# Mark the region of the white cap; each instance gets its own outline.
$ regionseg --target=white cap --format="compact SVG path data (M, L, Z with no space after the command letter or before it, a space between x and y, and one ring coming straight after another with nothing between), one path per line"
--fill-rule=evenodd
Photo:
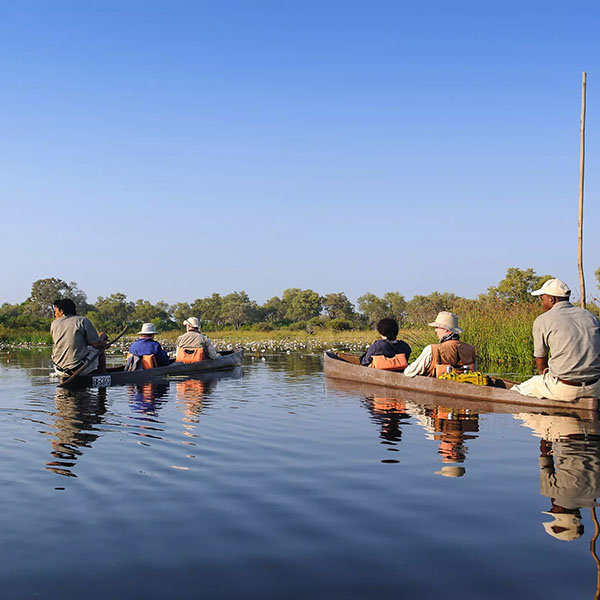
M157 334L158 332L155 327L156 326L152 323L143 323L141 331L138 332L138 334L142 334L146 335Z
M464 333L462 328L458 327L458 316L451 312L447 311L439 312L434 322L428 324L429 326L442 328L447 330L453 333L460 334Z
M568 513L554 513L542 511L543 513L553 517L555 521L546 522L542 523L546 533L557 539L564 541L571 541L579 538L582 534L581 518L577 515Z
M200 329L200 321L198 318L194 317L190 317L183 321L183 325L187 325L194 328Z
M531 292L531 295L536 296L540 296L544 294L557 297L566 297L571 295L571 291L567 285L562 281L558 279L554 278L549 280L544 283L540 289L535 291Z

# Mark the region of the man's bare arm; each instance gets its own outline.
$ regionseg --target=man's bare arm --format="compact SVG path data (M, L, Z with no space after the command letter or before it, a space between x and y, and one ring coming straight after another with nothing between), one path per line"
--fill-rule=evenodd
M539 374L542 374L547 367L548 369L548 358L547 356L545 357L535 357L536 364L537 370Z

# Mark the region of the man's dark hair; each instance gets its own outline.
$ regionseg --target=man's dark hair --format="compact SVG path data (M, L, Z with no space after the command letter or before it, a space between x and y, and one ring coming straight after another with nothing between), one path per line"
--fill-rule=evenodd
M397 321L393 318L382 318L377 324L377 331L388 339L391 340L395 340L399 331L399 327Z
M58 299L53 302L53 305L61 311L67 316L77 315L76 306L73 300L69 298L64 298L62 299Z

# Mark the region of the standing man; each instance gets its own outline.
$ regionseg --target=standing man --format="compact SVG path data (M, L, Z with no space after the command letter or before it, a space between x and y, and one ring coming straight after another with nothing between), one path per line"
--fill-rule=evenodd
M185 350L191 350L202 349L203 351L201 359L196 356L196 360L211 359L217 359L219 355L208 337L200 333L200 322L198 318L194 317L190 317L182 322L186 327L186 333L178 337L177 342L177 361L186 361L185 354ZM193 355L193 352L187 354Z
M95 328L88 318L77 315L75 303L70 299L56 299L53 304L55 319L52 323L50 329L53 341L52 360L56 374L68 377L85 363L92 353L105 347L108 339L105 333L98 334ZM103 373L105 370L105 357L102 350L81 374L88 374L98 369Z
M584 397L598 397L600 393L600 322L597 317L587 310L572 305L569 301L571 291L565 283L558 279L552 279L545 282L540 289L532 292L533 296L540 296L544 313L535 320L533 325L534 353L537 369L539 374L512 388L524 395L534 397L569 401Z

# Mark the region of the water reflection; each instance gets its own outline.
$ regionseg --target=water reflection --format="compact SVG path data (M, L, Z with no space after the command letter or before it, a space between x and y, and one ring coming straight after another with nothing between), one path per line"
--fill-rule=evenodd
M210 378L206 377L198 377L176 382L176 393L179 406L184 414L183 420L185 424L195 424L199 422L199 417L202 412L208 405L207 401L209 394L217 387L217 379L214 377Z
M106 412L106 389L100 389L95 392L88 390L71 390L57 387L55 394L54 403L55 409L53 426L54 430L54 438L51 442L53 460L47 463L46 469L62 476L77 477L72 469L76 466L77 459L83 454L82 448L90 448L92 443L98 438L97 427L103 420L103 416Z
M169 385L169 381L163 381L159 382L147 382L143 384L131 384L127 386L127 398L132 409L136 412L155 417L157 416L159 410L165 402L164 397L168 395Z
M365 401L367 408L371 414L372 420L376 422L380 427L380 436L385 444L387 442L394 445L401 440L402 434L402 430L401 426L409 424L410 415L407 411L406 404L403 400L391 397L377 396L370 398L366 398Z
M540 437L540 455L538 460L540 469L540 493L550 501L550 507L543 513L552 518L542 523L545 531L554 538L564 541L570 541L580 537L584 530L581 520L581 508L589 508L597 506L596 499L600 494L600 425L597 420L579 419L570 416L522 413L515 416L525 426L532 430L535 436Z
M479 436L473 434L479 432L479 414L469 409L460 407L452 408L444 406L436 406L430 407L414 404L413 411L417 419L427 433L427 439L438 441L438 452L441 462L445 464L435 473L446 477L459 477L465 475L466 469L462 464L466 459L467 451L466 440L475 439Z

